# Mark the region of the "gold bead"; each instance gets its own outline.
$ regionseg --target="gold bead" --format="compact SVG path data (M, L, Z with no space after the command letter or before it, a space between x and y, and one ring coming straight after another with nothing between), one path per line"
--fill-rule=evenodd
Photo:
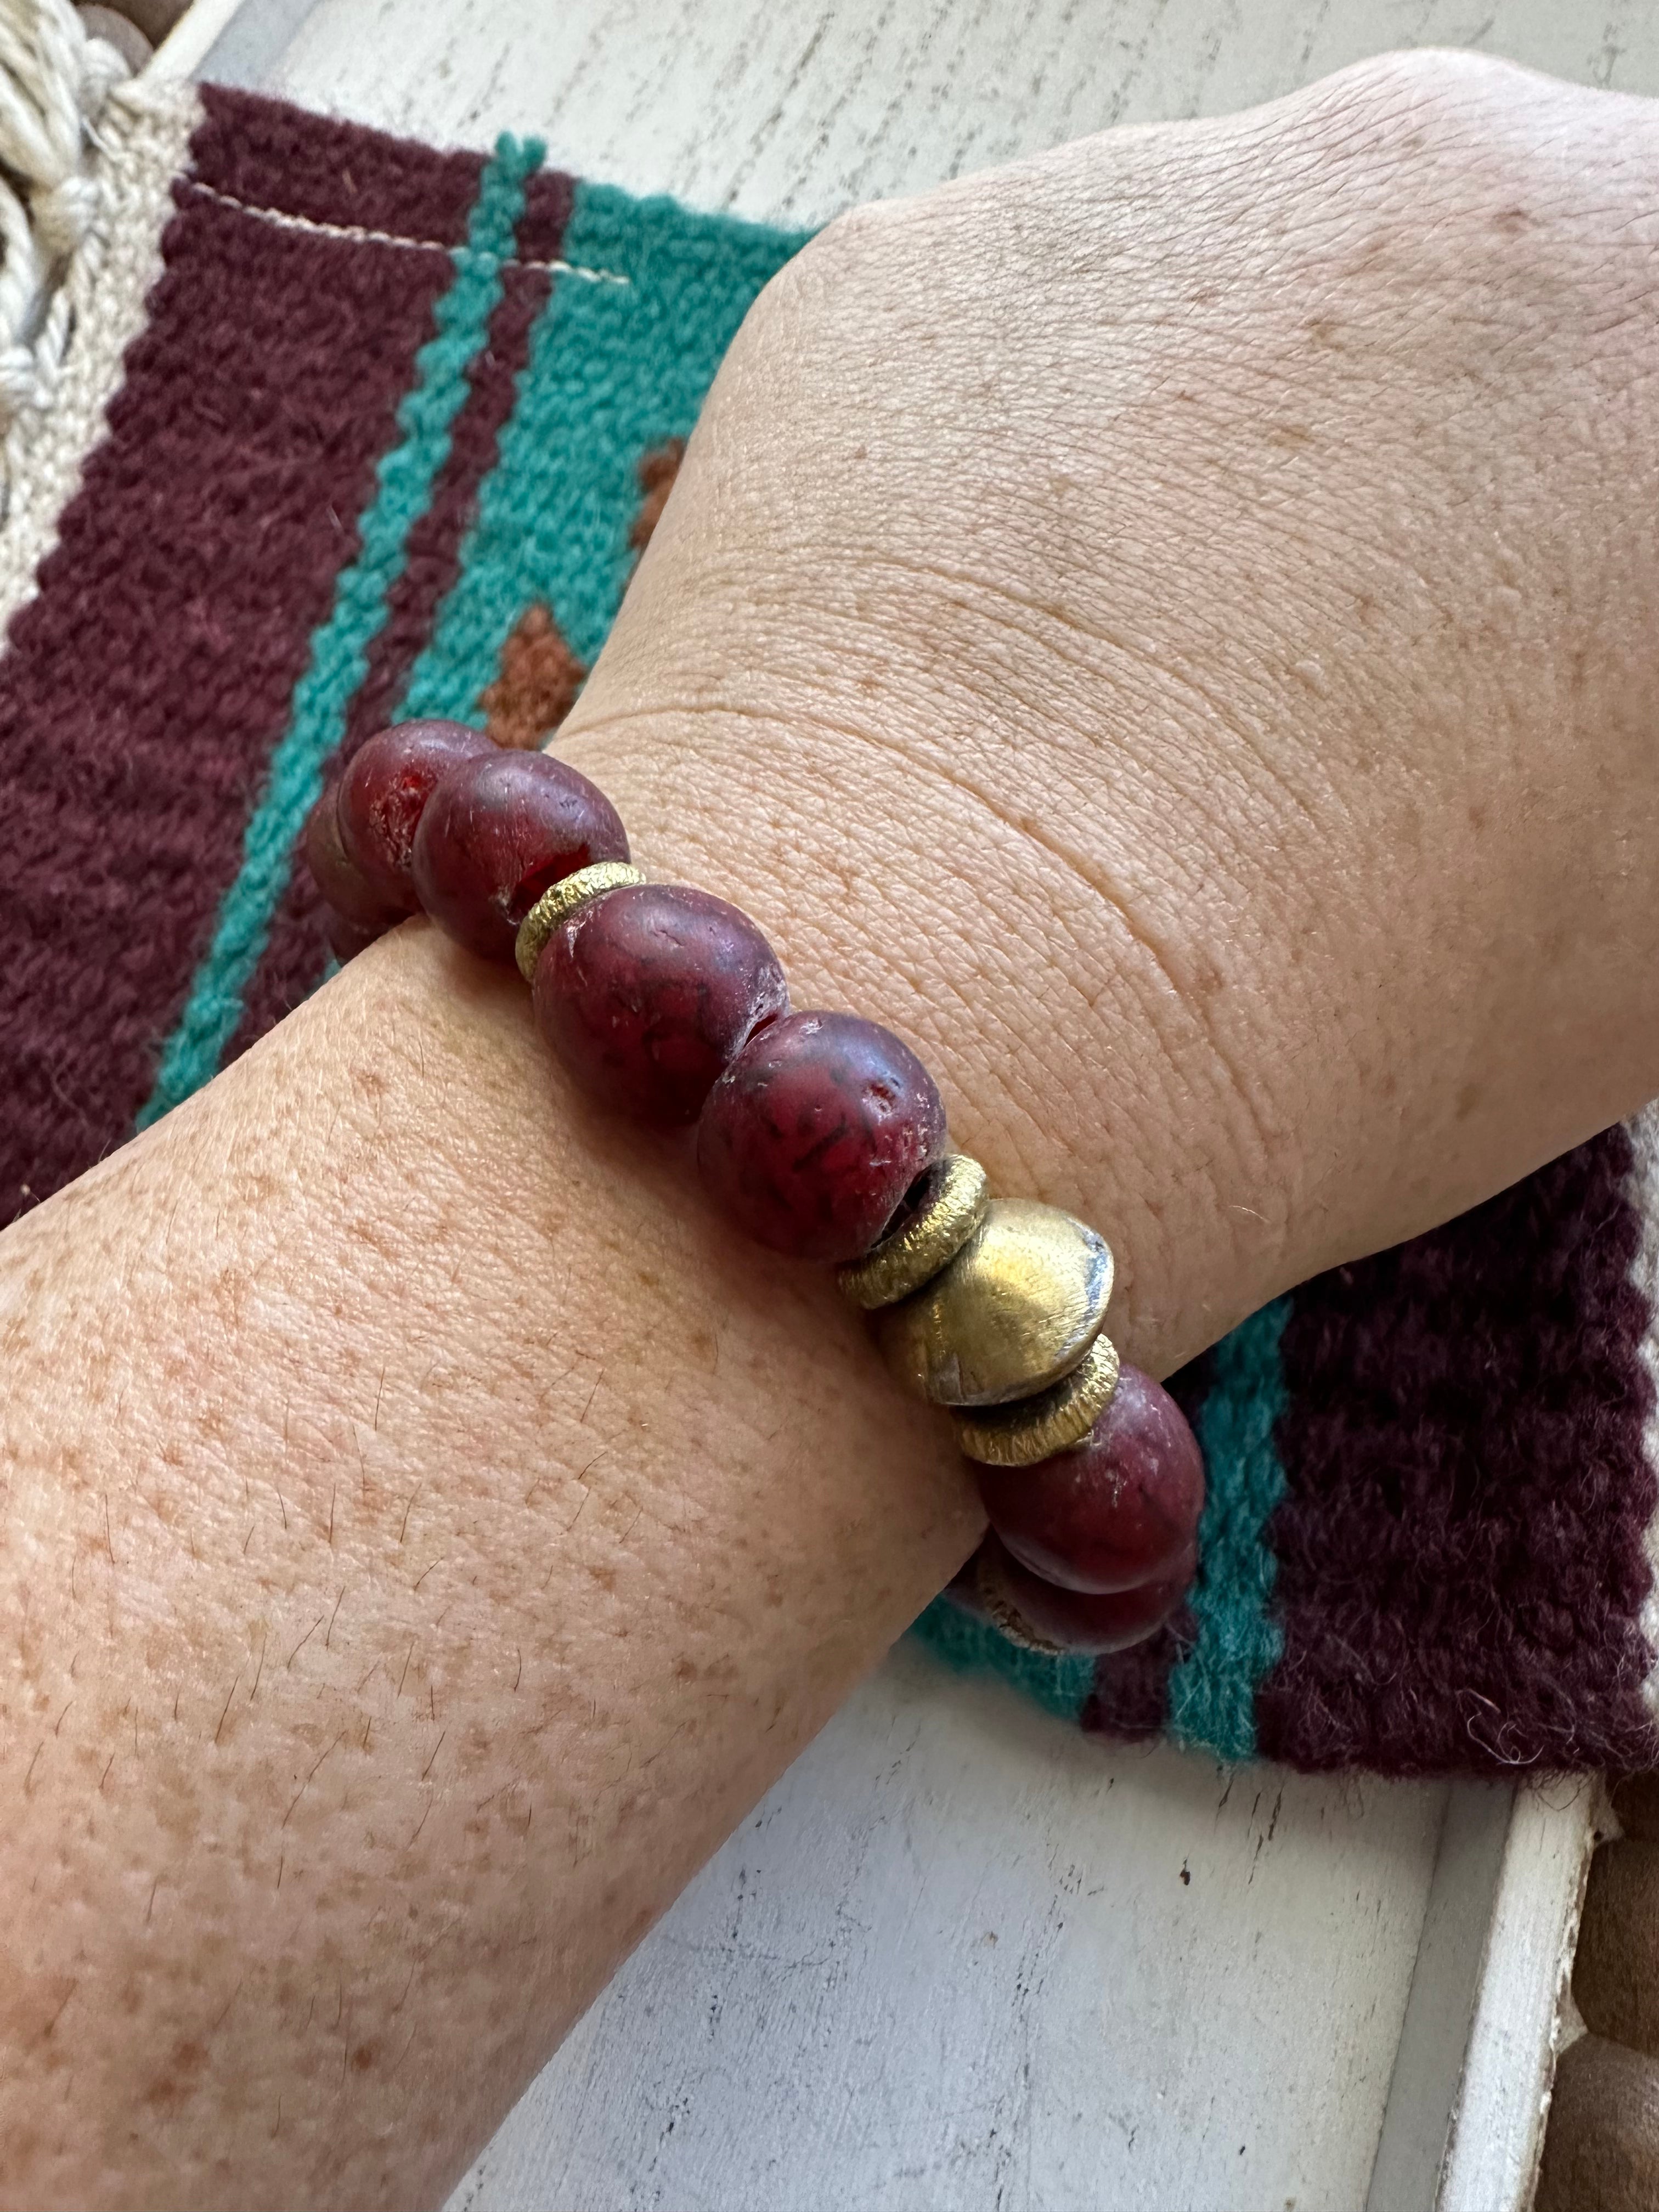
M986 1407L1025 1399L1049 1387L1078 1366L1104 1324L1115 1272L1109 1247L1096 1231L1060 1210L1025 1200L992 1201L981 1224L939 1273L908 1298L880 1312L877 1336L890 1370L909 1389L933 1402L955 1407Z
M984 1218L989 1203L988 1178L981 1164L968 1156L951 1154L930 1171L930 1188L921 1206L900 1230L883 1238L868 1254L836 1269L837 1285L855 1304L870 1310L890 1305L918 1291L955 1257Z
M527 983L533 983L537 963L553 932L565 918L590 899L613 890L644 883L646 878L641 871L625 863L608 860L594 863L554 883L529 909L519 928L514 948L516 963Z
M1098 1335L1080 1364L1057 1386L1020 1404L953 1416L957 1443L964 1455L981 1463L1006 1468L1028 1467L1083 1441L1115 1392L1119 1370L1118 1355L1109 1339Z

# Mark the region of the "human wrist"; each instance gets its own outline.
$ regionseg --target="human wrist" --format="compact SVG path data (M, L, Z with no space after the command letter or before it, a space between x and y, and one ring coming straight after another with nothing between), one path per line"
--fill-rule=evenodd
M744 1243L696 1202L668 1150L588 1112L537 1042L520 978L488 969L416 921L371 950L198 1095L8 1232L0 1286L9 1381L0 1419L11 1486L9 1604L21 1622L5 1694L44 1724L6 1753L16 1814L0 1848L0 1905L37 1914L39 1986L77 1993L52 2042L30 2042L48 2076L67 2051L87 2112L124 2115L124 2171L160 2197L202 2142L254 2164L278 2157L292 2201L382 2186L386 2141L398 2141L408 2197L434 2197L641 1931L972 1548L983 1522L969 1481L926 1409L897 1398L829 1280ZM280 2146L246 2083L313 2080L319 2046L301 1990L346 1973L352 2050L370 2051L349 2108L292 2096ZM96 2124L40 2148L37 2196L92 2198L105 2139ZM422 2064L450 2084L441 2115L411 2112L395 2060L420 2019ZM0 2123L50 2092L26 2055L0 2100ZM178 2100L151 2094L175 2051L196 2051ZM464 1911L469 1942L442 1940Z
M333 1197L318 1221L335 1267L357 1271L354 1249L368 1247L381 1292L401 1302L416 1326L427 1316L479 1339L515 1370L551 1336L580 1338L585 1363L608 1371L607 1394L634 1393L640 1422L666 1438L680 1425L708 1449L751 1455L760 1440L823 1425L833 1403L859 1423L888 1401L857 1322L821 1274L750 1245L699 1200L681 1137L617 1124L582 1096L538 1039L520 978L464 954L427 922L416 922L346 968L316 1004L323 1025L306 1059L366 1103L346 1141L332 1117L325 1133L312 1116L305 1172L318 1172ZM529 1425L497 1438L518 1464L581 1461L592 1431L586 1420L568 1436L548 1428L550 1376L542 1373L528 1400ZM833 1420L821 1437L830 1475L837 1455ZM271 1071L265 1081L304 1081L295 1070Z
M699 882L753 914L779 949L798 1003L854 1006L903 1036L938 1077L957 1145L982 1160L998 1189L1040 1198L1100 1224L1120 1265L1110 1326L1129 1358L1166 1374L1282 1286L1258 1243L1203 1200L1200 1185L1242 1179L1236 1100L1218 1083L1207 1040L1184 1006L1157 990L1156 964L1134 941L1133 921L1045 843L1041 825L999 823L973 798L858 737L762 714L652 712L609 720L602 670L589 708L560 735L556 750L615 793L650 873Z
M1375 62L1255 116L1095 139L831 225L763 295L730 353L598 667L556 744L619 796L641 849L749 905L808 990L866 1008L915 1041L939 1074L960 1134L1000 1176L1101 1222L1121 1250L1120 1328L1133 1357L1168 1366L1291 1283L1443 1221L1638 1105L1655 1085L1651 1026L1622 1012L1650 1000L1651 706L1650 520L1638 370L1648 284L1639 190L1655 112L1462 56Z
M412 901L475 957L514 968L531 989L536 1030L580 1093L624 1126L695 1134L696 1169L715 1212L756 1244L794 1261L829 1262L852 1304L870 1311L889 1370L912 1395L947 1409L962 1454L981 1468L1020 1471L1012 1493L980 1476L995 1537L977 1572L981 1595L1040 1647L1115 1650L1155 1630L1188 1586L1204 1490L1201 1455L1179 1406L1105 1334L1115 1264L1104 1237L1065 1210L1028 1198L994 1195L981 1163L949 1146L945 1106L928 1068L893 1030L852 1012L793 1006L787 975L763 932L736 906L691 884L649 881L632 863L626 827L600 787L550 753L499 750L464 726L416 720L372 736L313 809L306 842L331 924L379 899L383 929Z

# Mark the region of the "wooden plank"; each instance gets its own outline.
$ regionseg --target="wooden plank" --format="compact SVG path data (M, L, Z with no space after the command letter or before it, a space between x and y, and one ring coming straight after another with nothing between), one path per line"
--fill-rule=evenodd
M1437 2212L1475 2212L1525 2203L1541 2144L1559 2023L1601 1797L1599 1785L1563 1784L1521 1789L1469 1784L1449 1793L1365 2212L1412 2212L1432 2203Z
M960 1680L905 1646L838 1717L675 1906L538 2081L453 2200L452 2212L575 2205L605 2212L669 2204L678 2212L908 2212L941 2204L1042 2212L1145 2207L1161 2212L1257 2212L1291 2203L1320 2212L1364 2204L1449 1792L1443 1786L1317 1782L1264 1767L1232 1771L1166 1750L1111 1752L1037 1713L1001 1685Z
M1502 52L1555 73L1634 90L1659 90L1659 13L1644 0L1510 0L1499 10L1480 0L983 0L969 8L949 0L318 0L279 56L261 46L264 25L294 0L249 0L231 43L208 71L246 82L257 48L263 84L306 103L443 142L485 145L502 128L544 135L558 164L640 191L669 190L696 204L789 223L814 222L856 201L906 191L1117 123L1223 112L1278 95L1363 55L1398 46L1462 45Z
M222 40L244 5L244 0L194 0L154 53L144 74L157 79L182 82L198 75L208 53Z
M1543 2143L1557 2040L1601 1799L1599 1785L1584 1783L1523 1790L1518 1794L1491 1911L1482 1972L1437 2212L1485 2212L1490 2207L1528 2204Z
M310 13L314 0L196 0L157 54L151 70L179 79L193 77L274 91L274 75L284 54Z
M1464 2064L1485 1967L1491 1917L1516 1808L1516 1792L1501 1785L1473 1784L1449 1791L1395 2064L1364 2212L1416 2212L1436 2203L1459 2100Z

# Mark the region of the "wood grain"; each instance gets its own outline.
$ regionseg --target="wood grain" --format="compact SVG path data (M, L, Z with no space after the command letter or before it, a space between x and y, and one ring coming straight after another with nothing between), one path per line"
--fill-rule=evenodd
M946 2206L1022 2212L1224 2212L1296 2204L1334 2212L1364 2204L1447 1797L1436 1787L1330 1784L1159 1752L1108 1752L999 1687L951 1678L922 1652L902 1648L821 1737L668 1916L523 2101L453 2205L482 2212L541 2206L683 2212L916 2212ZM1506 1791L1475 1790L1497 1813L1500 1852Z
M483 145L502 129L544 134L556 164L640 191L668 190L698 205L791 224L817 222L854 202L903 192L1117 124L1224 112L1279 95L1364 55L1404 45L1474 46L1589 82L1659 91L1659 13L1645 0L321 0L291 29L298 0L252 0L213 57L208 74L264 85L313 106L441 141ZM270 52L273 16L286 43Z

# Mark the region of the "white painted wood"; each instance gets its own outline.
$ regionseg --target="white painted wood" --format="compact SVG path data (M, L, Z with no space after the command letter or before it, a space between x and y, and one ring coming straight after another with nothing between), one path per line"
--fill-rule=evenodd
M1489 2206L1524 2206L1529 2200L1541 2150L1563 2008L1593 1843L1598 1788L1589 1783L1519 1792L1490 1914L1479 1993L1437 2212L1486 2212Z
M197 76L207 54L221 40L244 4L244 0L194 0L154 53L144 71L151 78L182 82Z
M667 189L697 204L786 222L813 222L857 200L902 192L1113 124L1229 110L1273 96L1365 54L1401 45L1478 46L1569 76L1639 90L1659 90L1659 8L1638 0L319 0L279 58L264 59L260 82L304 103L441 141L484 145L501 129L543 134L557 164L641 191ZM209 74L237 74L241 47L214 58ZM250 0L240 35L250 40L265 9Z
M585 2212L813 2212L998 2207L1004 2212L1259 2212L1291 2203L1322 2212L1364 2204L1449 1792L1442 1786L1319 1783L1263 1768L1234 1771L1165 1750L1107 1752L995 1684L963 1681L906 1646L840 1715L672 1910L536 2084L453 2201L452 2212L581 2206Z
M161 66L173 77L198 77L270 90L281 58L310 13L314 0L193 0L193 4L161 48L151 67Z
M1553 1784L1514 1790L1497 1785L1468 1784L1449 1792L1365 2212L1409 2212L1433 2203L1436 2212L1480 2212L1526 2203L1539 2157L1555 2056L1569 2001L1566 1990L1589 1854L1603 1802L1599 1784Z
M1448 1791L1409 1992L1364 2212L1414 2212L1435 2203L1460 2098L1463 2069L1486 1960L1487 1935L1516 1808L1516 1792L1503 1785L1471 1785Z
M872 2209L872 2212L1525 2212L1590 1829L1589 1796L1234 1774L1167 1752L1112 1753L1037 1716L996 1686L957 1681L906 1649L845 1709L647 1941L512 2116L453 2201L452 2212ZM441 142L485 144L503 127L542 135L560 166L763 219L801 223L1115 123L1219 111L1276 95L1364 53L1407 43L1473 45L1589 82L1659 92L1659 11L1644 0L197 0L195 39L223 15L199 72Z

